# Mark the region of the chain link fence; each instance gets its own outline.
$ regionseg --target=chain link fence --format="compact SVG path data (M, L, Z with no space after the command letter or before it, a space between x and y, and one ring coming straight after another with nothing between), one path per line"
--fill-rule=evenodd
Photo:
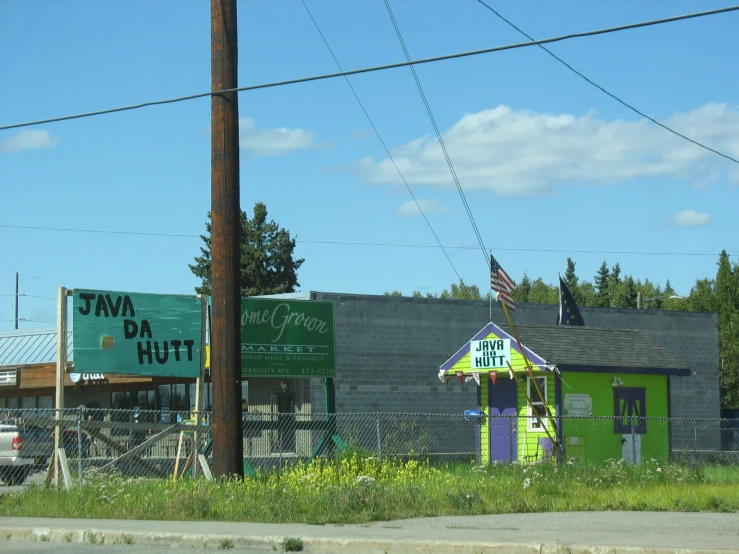
M618 458L632 464L652 458L679 463L706 463L739 464L739 420L615 417L558 417L553 427L522 416L501 417L425 414L355 413L343 414L248 413L243 414L243 449L245 474L253 475L259 470L279 470L291 464L310 462L314 458L355 454L383 459L415 459L438 463L452 462L501 463L534 463L563 456L569 460L595 464ZM156 479L210 476L213 453L211 413L204 413L199 426L190 413L80 408L59 410L0 409L0 479L6 484L43 483L54 451L57 424L61 430L59 442L66 460L72 485L91 472L117 472L123 475Z

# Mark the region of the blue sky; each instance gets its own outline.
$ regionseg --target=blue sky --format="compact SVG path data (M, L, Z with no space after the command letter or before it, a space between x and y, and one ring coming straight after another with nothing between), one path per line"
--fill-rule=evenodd
M589 85L540 50L534 47L419 66L417 70L486 246L515 280L525 272L553 283L571 254L581 277L591 279L604 259L638 278L670 282L684 295L697 278L714 275L719 250L739 253L736 217L739 166L660 130ZM241 206L249 213L256 201L266 202L270 215L299 239L296 254L306 259L298 277L303 290L377 294L390 290L439 292L457 279L440 249L320 244L312 241L431 245L436 244L343 78L241 93ZM0 224L9 225L197 235L203 231L210 193L209 99L0 132ZM203 1L66 2L0 2L0 124L8 124L208 91L210 86L209 2ZM584 74L649 115L727 154L739 157L739 75L731 68L737 53L737 12L555 44L549 48ZM20 272L20 318L52 323L57 286L188 294L197 283L187 266L199 251L200 239L0 228L0 329L12 329L14 273ZM350 78L357 92L444 245L475 247L475 238L407 67ZM300 1L239 1L240 86L336 71L336 67ZM394 0L391 4L413 59L524 41L520 35L473 0ZM663 2L490 2L530 35L541 38L720 7L728 3L704 0ZM307 4L345 69L402 61L403 54L383 2L310 0ZM462 278L485 289L489 278L480 250L449 248L449 256ZM705 256L609 254L605 251L710 254ZM22 329L44 325L24 320Z

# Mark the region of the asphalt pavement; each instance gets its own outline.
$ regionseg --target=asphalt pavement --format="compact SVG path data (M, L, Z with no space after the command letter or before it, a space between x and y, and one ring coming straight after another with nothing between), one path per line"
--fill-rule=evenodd
M0 552L10 552L4 547L30 541L43 548L50 543L60 546L93 543L103 551L107 547L140 549L144 552L157 552L160 546L186 548L188 552L233 548L235 552L281 551L284 537L298 538L307 552L356 554L395 553L534 553L538 554L559 552L586 553L626 552L658 554L681 552L702 553L739 553L739 513L572 512L567 513L516 514L427 518L373 523L360 525L317 525L295 524L64 519L38 518L0 518Z

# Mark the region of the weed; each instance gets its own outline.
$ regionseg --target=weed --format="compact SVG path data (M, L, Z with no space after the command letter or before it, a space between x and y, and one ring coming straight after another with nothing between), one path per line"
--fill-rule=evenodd
M220 550L229 550L234 548L234 546L233 542L229 539L224 539L220 541L218 548Z
M282 547L284 552L298 552L302 551L304 547L303 542L300 538L291 538L285 537L282 542Z
M44 534L42 534L41 536L40 534L39 540L42 542L50 542L50 538L48 535Z
M98 542L96 535L93 533L85 533L85 537L89 543L90 544L97 544Z
M65 542L70 543L71 543L73 538L73 534L71 533L66 533L63 538Z
M126 535L122 535L122 540L123 544L128 545L133 545L134 543L134 538Z

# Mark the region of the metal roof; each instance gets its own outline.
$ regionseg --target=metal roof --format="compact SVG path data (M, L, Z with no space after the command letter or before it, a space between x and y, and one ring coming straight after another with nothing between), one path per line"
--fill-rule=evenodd
M57 338L55 329L41 329L39 330L28 330L5 332L0 333L0 367L55 363L57 351ZM73 356L72 334L70 330L67 337L67 360L71 361Z

